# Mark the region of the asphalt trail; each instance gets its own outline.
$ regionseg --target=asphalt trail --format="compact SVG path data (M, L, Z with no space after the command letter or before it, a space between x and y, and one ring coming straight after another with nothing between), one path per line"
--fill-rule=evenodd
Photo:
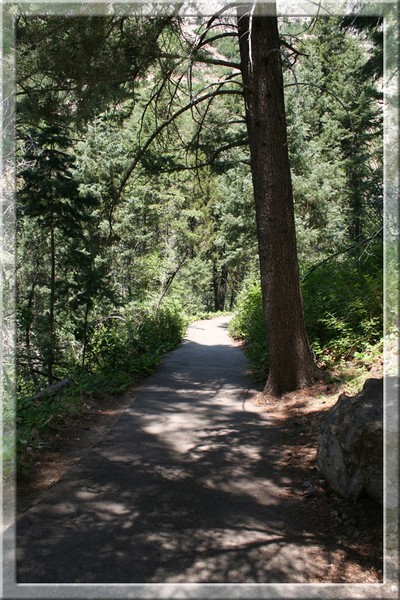
M288 527L290 506L285 503L282 490L287 483L273 463L279 449L274 446L275 426L252 400L259 391L246 375L247 363L241 350L227 335L227 317L191 324L184 343L167 357L133 397L130 405L97 446L92 449L17 522L16 545L17 583L266 583L280 582L301 583L318 574L314 559L321 551L320 546L304 532Z

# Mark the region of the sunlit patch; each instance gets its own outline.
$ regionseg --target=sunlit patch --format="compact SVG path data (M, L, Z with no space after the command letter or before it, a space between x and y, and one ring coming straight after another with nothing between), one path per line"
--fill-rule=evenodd
M81 490L76 493L76 497L80 500L89 501L94 499L97 497L97 493L88 491L86 490Z
M183 479L187 477L187 474L184 469L180 468L167 467L161 466L154 467L154 472L162 477L162 478L173 481L179 479Z
M105 511L114 515L120 515L118 516L127 515L131 515L131 511L124 504L120 504L115 502L94 502L93 505L94 508L100 510Z

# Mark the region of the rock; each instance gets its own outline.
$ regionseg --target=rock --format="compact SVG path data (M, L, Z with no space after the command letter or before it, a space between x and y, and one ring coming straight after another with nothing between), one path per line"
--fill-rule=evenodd
M309 497L314 495L316 493L316 489L314 486L310 485L304 490L303 494L305 497Z
M363 490L382 505L383 501L383 379L370 379L365 382L362 391L353 397L349 397L344 394L340 395L336 404L327 414L322 421L318 437L318 448L317 459L318 467L330 486L338 493L347 499L355 502Z

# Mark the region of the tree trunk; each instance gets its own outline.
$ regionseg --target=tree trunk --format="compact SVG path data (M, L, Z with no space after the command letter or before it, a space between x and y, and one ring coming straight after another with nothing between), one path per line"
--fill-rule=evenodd
M252 177L256 211L264 317L266 325L269 362L269 374L264 393L275 396L311 385L320 374L314 362L307 340L299 278L294 217L293 197L288 152L280 47L276 13L271 16L252 15L250 9L238 15L238 27L244 94L251 160Z
M213 280L214 302L214 307L215 311L223 311L225 307L225 302L227 289L228 269L224 264L218 272L217 262L216 259L213 263Z
M33 306L35 290L37 283L36 279L34 279L30 290L27 306L27 314L25 322L25 341L27 356L27 361L29 372L35 387L38 387L38 381L33 364L32 356L31 339L31 330L33 319ZM37 267L38 270L38 264Z
M174 270L168 274L167 280L163 285L161 291L160 296L157 302L156 311L158 311L164 298L166 295L173 281L180 270L188 259L189 254L187 251L183 258L181 258L178 264Z
M87 299L86 303L84 319L84 336L83 340L82 361L82 370L84 370L86 365L86 357L88 341L88 319L90 308L90 301L91 300Z

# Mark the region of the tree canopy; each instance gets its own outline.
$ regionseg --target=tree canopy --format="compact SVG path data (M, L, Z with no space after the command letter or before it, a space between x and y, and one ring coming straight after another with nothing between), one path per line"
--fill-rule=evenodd
M177 9L172 12L63 16L19 12L16 19L17 307L17 358L19 390L24 397L54 381L70 375L100 374L121 368L128 379L149 353L154 355L178 341L187 319L202 312L233 311L252 281L262 281L266 376L271 375L267 390L275 395L310 384L320 373L316 366L324 337L311 317L310 302L327 318L325 308L301 285L324 271L320 266L350 259L365 265L370 254L379 262L383 222L382 19L330 17L279 18L255 13L251 7L239 7L205 18L180 16ZM376 339L381 321L370 318L371 338Z

